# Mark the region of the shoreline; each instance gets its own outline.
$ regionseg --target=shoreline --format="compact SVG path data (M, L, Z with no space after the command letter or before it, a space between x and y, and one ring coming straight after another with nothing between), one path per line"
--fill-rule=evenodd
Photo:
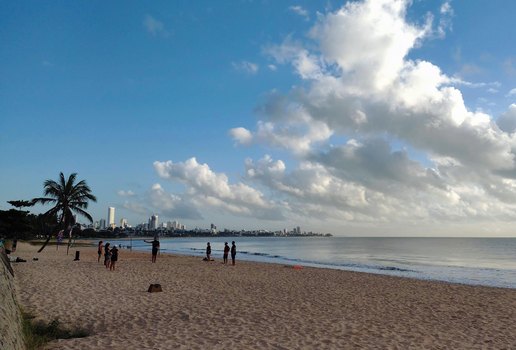
M50 348L69 349L96 349L108 346L113 349L203 349L208 348L221 349L229 347L277 349L312 348L440 348L444 347L460 349L516 347L516 326L512 324L516 313L516 290L496 287L475 286L332 269L305 267L296 270L290 266L237 260L237 266L225 266L219 261L203 262L200 257L162 253L155 264L150 263L150 254L121 249L116 271L107 271L97 260L96 247L80 247L81 261L73 262L74 248L67 257L65 251L44 250L37 261L30 260L39 247L22 243L17 253L28 261L14 265L18 299L23 307L38 318L49 322L57 317L64 323L90 330L92 335L85 338L55 341ZM163 293L146 293L152 283L161 283Z

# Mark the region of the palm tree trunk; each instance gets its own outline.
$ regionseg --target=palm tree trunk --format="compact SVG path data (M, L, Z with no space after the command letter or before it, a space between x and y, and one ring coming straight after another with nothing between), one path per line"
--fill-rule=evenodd
M70 229L69 235L69 239L67 247L67 254L68 256L70 245L71 247L72 237L73 229Z
M47 245L52 235L53 234L49 234L46 240L43 245L37 252L38 253L40 253Z
M49 242L50 238L51 240L52 233L50 233L47 238L43 245L43 246L36 252L39 253L46 247ZM63 217L61 217L60 221L57 228L58 231L56 232L59 232L59 230L63 222Z

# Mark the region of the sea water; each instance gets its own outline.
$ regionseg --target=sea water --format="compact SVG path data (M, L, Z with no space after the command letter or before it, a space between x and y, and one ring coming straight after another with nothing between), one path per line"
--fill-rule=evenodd
M212 247L212 257L218 260L222 259L224 242L236 241L237 249L237 260L244 260L347 270L443 281L466 284L516 288L516 239L510 238L365 238L331 237L203 237L199 238L160 238L160 248L162 252L203 257L208 240ZM150 251L152 245L145 243L140 237L119 241L123 245L132 245L134 250Z

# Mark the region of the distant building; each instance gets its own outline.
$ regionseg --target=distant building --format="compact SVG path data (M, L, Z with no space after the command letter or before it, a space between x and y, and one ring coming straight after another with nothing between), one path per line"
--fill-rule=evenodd
M109 226L109 227L114 228L115 226L115 208L113 207L109 207L108 210L108 218L107 222Z
M124 218L123 217L120 221L120 227L122 228L126 228L127 226L127 220Z
M158 219L158 215L155 214L151 216L149 225L149 229L154 230L158 229L159 224Z
M99 228L102 230L106 229L106 220L104 219L100 219L99 224Z

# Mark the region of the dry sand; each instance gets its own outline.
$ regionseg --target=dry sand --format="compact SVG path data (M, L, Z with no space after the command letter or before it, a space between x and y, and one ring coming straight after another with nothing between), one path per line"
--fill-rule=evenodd
M36 254L37 247L22 243L16 253L29 262L14 264L16 285L19 300L24 309L47 321L57 318L64 324L88 329L92 335L85 338L56 341L49 344L50 349L333 349L516 349L516 290L451 284L325 269L305 268L298 270L281 265L237 261L237 266L223 265L220 258L213 262L204 262L198 257L160 255L155 265L150 262L150 254L137 253L122 249L116 271L108 271L97 260L96 248L74 248L66 256L66 248L47 247L42 254ZM147 288L154 283L161 283L162 293L148 293ZM81 250L80 261L73 261L76 249ZM40 261L30 261L36 255Z

